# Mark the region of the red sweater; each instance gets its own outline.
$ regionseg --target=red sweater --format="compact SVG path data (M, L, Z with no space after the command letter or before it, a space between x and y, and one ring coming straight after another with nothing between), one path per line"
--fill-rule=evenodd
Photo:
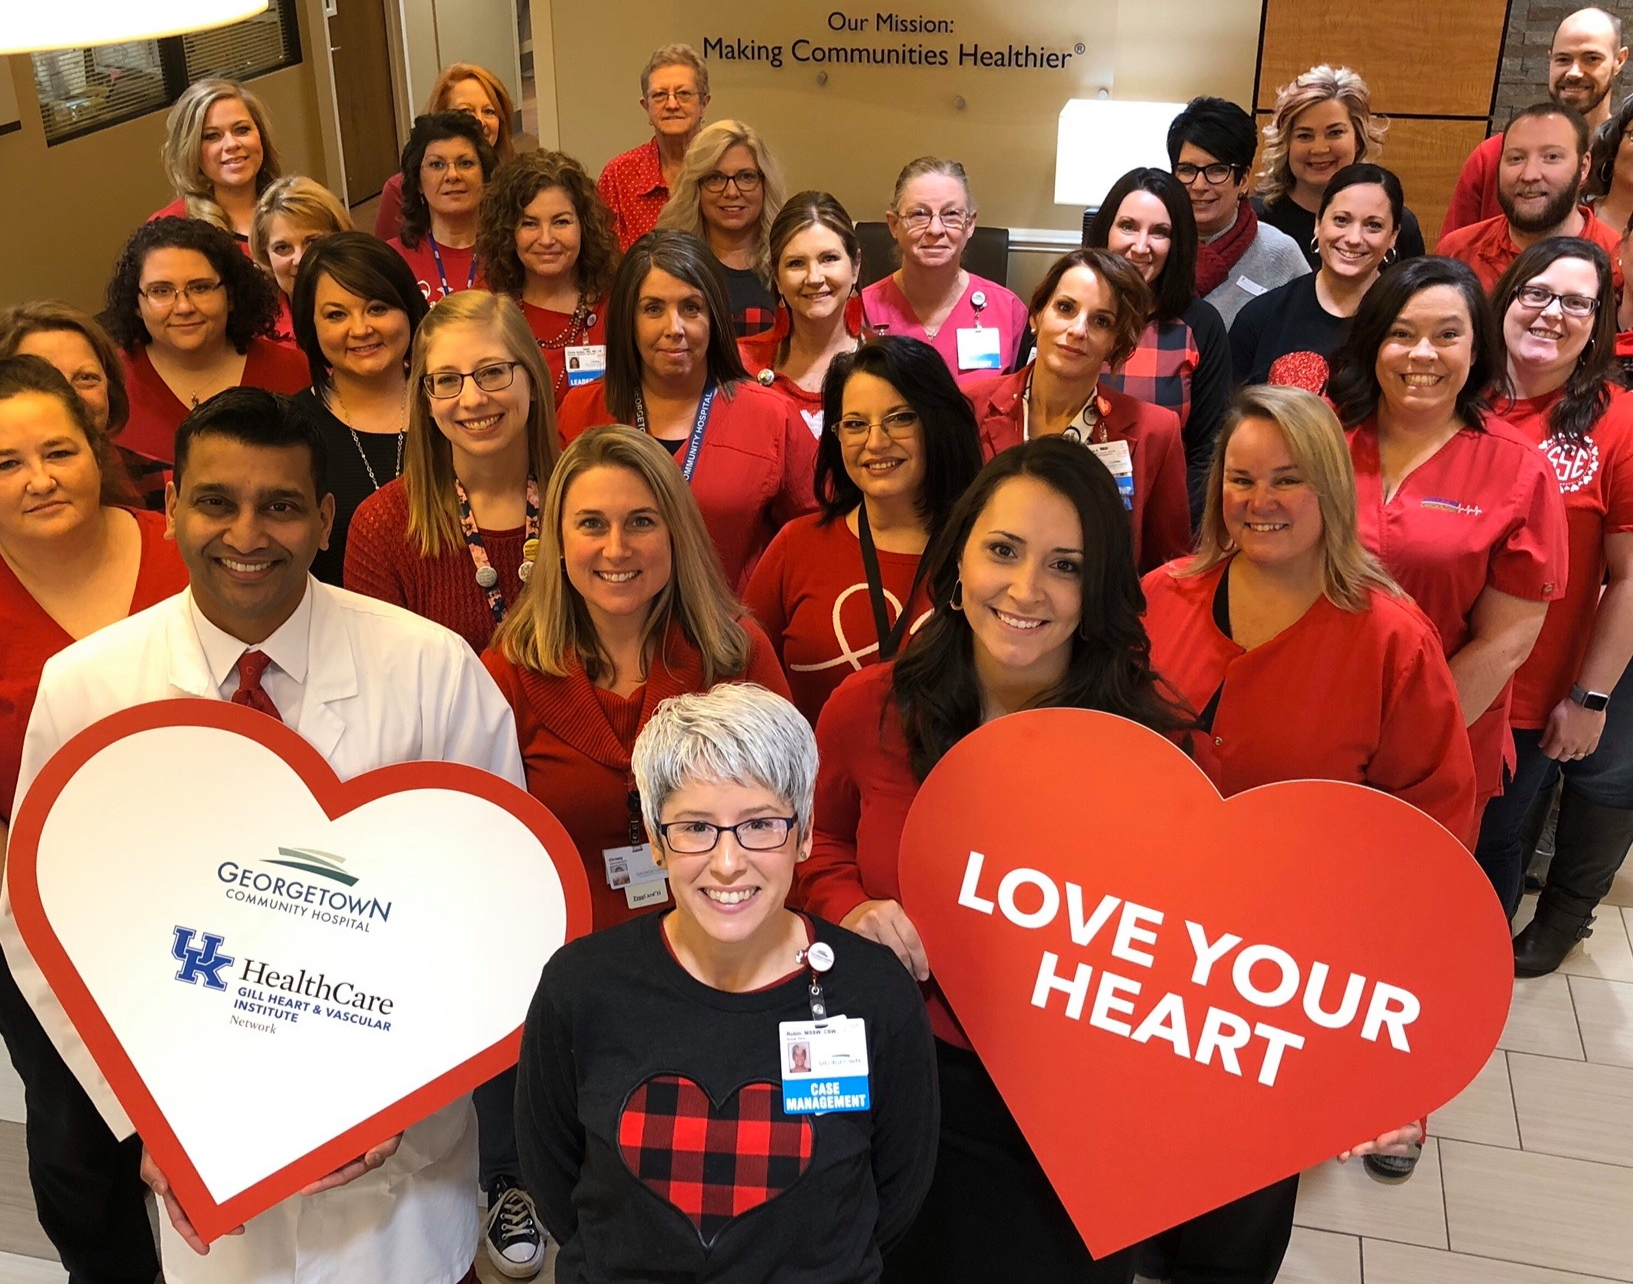
M1375 787L1424 811L1465 842L1469 841L1475 795L1473 763L1457 693L1434 626L1412 602L1373 590L1367 610L1347 611L1321 596L1298 621L1265 643L1246 651L1216 627L1212 606L1226 563L1196 577L1178 575L1188 558L1143 577L1153 666L1194 710L1202 711L1223 687L1210 732L1195 738L1196 760L1225 797L1265 784L1298 779L1338 780Z
M630 909L622 891L608 886L602 851L630 845L631 752L637 735L661 701L675 695L706 691L700 655L677 625L671 625L644 685L625 698L595 687L575 660L570 674L557 678L522 669L491 648L481 657L514 711L529 792L550 808L572 837L588 875L596 930L627 920L644 911ZM750 620L742 621L752 644L746 671L734 680L758 683L786 697L789 690L764 635ZM667 899L655 908L670 908L673 901Z
M852 673L877 662L879 642L858 539L843 519L823 523L816 513L789 522L775 537L755 570L743 599L769 637L787 673L795 704L814 726L829 695ZM889 622L894 625L918 569L920 555L878 551ZM927 591L922 585L910 608L916 625L929 615Z
M1538 445L1554 472L1563 496L1569 539L1569 573L1564 596L1551 605L1532 653L1515 674L1510 722L1513 727L1540 729L1576 681L1592 632L1605 570L1605 537L1633 530L1633 393L1613 388L1611 404L1580 448L1549 439L1548 417L1559 395L1505 404L1500 410L1509 424Z
M754 383L742 382L716 395L690 484L732 590L742 592L756 563L777 530L793 518L812 511L816 441L801 418L784 399ZM604 383L599 381L570 391L556 419L564 446L591 427L617 422L608 410Z
M1179 419L1172 411L1144 403L1102 384L1099 393L1109 408L1100 422L1108 441L1128 441L1134 482L1132 518L1136 565L1142 573L1190 551L1191 539L1185 458ZM1002 450L1025 441L1023 426L1028 369L1013 374L965 379L960 385L974 410L980 428L984 458L989 460Z
M461 536L434 558L424 558L408 535L408 504L405 479L397 477L363 501L354 514L347 536L343 581L345 588L401 606L457 633L478 653L485 649L496 626L485 590L477 584L469 547ZM518 574L526 533L524 526L502 531L480 531L489 561L499 575L498 585L508 607L518 600L522 586Z
M121 356L130 403L130 418L119 436L119 445L168 464L173 463L175 431L192 408L183 404L152 365L146 344L131 350L122 350ZM250 341L239 386L290 394L300 392L311 385L310 367L301 351L258 337Z
M22 745L44 662L75 641L38 604L4 561L0 560L0 675L0 821L9 824L20 767ZM173 542L165 539L165 517L158 512L133 511L142 538L139 566L128 614L142 610L188 587L188 574Z

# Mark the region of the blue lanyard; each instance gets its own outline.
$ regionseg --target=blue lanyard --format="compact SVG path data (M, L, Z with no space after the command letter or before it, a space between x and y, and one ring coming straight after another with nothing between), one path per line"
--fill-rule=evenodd
M716 391L716 386L711 379L705 386L700 399L695 422L689 438L682 467L683 479L689 484L693 475L705 432L707 421ZM643 434L649 431L643 396L637 388L635 403L636 426Z
M433 236L428 232L427 237L435 263L444 297L453 293L450 289L442 258L437 244ZM474 287L476 272L476 262L475 253L473 248L467 283L464 288L468 290Z

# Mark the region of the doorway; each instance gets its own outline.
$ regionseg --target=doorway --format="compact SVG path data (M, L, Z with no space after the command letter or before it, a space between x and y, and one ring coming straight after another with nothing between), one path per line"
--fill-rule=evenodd
M389 177L399 170L398 127L392 71L389 29L383 0L329 0L328 28L338 124L344 157L347 200L354 208L378 195Z

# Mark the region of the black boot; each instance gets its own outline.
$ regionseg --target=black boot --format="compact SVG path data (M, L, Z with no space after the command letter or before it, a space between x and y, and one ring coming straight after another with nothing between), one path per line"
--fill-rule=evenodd
M1611 885L1633 841L1633 809L1610 808L1587 801L1567 784L1561 794L1556 835L1556 852L1532 922L1514 940L1516 977L1535 977L1552 973L1582 938L1590 936L1594 910Z

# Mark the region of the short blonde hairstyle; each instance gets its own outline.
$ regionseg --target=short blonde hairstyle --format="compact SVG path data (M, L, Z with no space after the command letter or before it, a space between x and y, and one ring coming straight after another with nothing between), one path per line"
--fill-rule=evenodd
M1369 592L1375 590L1399 597L1403 592L1359 539L1355 473L1342 428L1333 410L1322 398L1302 389L1269 385L1244 387L1235 397L1220 429L1210 467L1196 554L1179 573L1186 576L1202 574L1233 556L1236 549L1224 525L1222 498L1226 449L1236 430L1249 418L1269 421L1278 427L1291 455L1316 494L1322 520L1323 594L1342 610L1367 610Z
M276 216L283 216L304 226L320 230L324 234L354 230L349 213L338 197L313 179L299 175L290 175L278 179L267 186L258 200L252 222L250 241L253 256L263 268L271 269L268 247L271 220Z
M497 631L491 643L507 660L531 671L552 676L568 674L575 656L593 682L611 665L583 600L566 575L562 534L567 490L580 475L596 467L622 468L637 475L652 493L671 542L671 577L653 599L641 636L642 646L662 641L671 621L678 622L687 638L701 653L705 686L744 674L750 655L749 636L739 621L744 609L728 586L696 500L670 453L647 434L622 425L591 428L569 445L557 464L542 506L539 553L525 593Z
M501 118L499 137L493 146L499 161L509 160L515 153L512 132L515 112L513 100L505 86L494 73L478 65L464 62L455 62L444 68L435 81L428 97L427 114L450 110L448 102L454 86L466 80L474 80L482 87Z
M1320 64L1306 71L1278 91L1277 101L1263 132L1265 142L1258 179L1257 193L1268 203L1279 200L1295 186L1288 160L1291 133L1298 116L1310 107L1336 98L1346 109L1355 139L1355 164L1367 160L1370 150L1382 150L1389 120L1371 113L1369 88L1363 78L1350 68Z
M726 152L738 145L745 146L755 155L755 164L762 174L762 207L757 234L757 256L754 270L768 288L774 288L774 275L769 246L769 232L786 196L780 170L761 136L750 125L727 119L703 128L687 149L682 173L658 220L657 228L689 232L708 245L708 237L701 206L701 181L716 168Z
M527 427L531 473L542 487L550 476L558 453L552 383L538 346L516 301L481 289L450 294L433 306L416 331L409 381L411 397L404 463L404 484L409 512L407 535L422 557L435 557L462 542L451 444L434 422L424 384L430 346L442 331L457 325L483 326L500 335L511 359L522 366L530 385L531 401Z
M262 163L256 179L257 194L281 176L281 161L270 131L269 116L261 99L236 81L211 77L194 82L180 95L167 116L165 140L160 151L165 172L178 196L183 199L188 217L203 220L232 233L234 225L214 199L214 187L204 174L200 162L203 133L208 112L218 102L231 98L241 101L257 129L262 149Z

